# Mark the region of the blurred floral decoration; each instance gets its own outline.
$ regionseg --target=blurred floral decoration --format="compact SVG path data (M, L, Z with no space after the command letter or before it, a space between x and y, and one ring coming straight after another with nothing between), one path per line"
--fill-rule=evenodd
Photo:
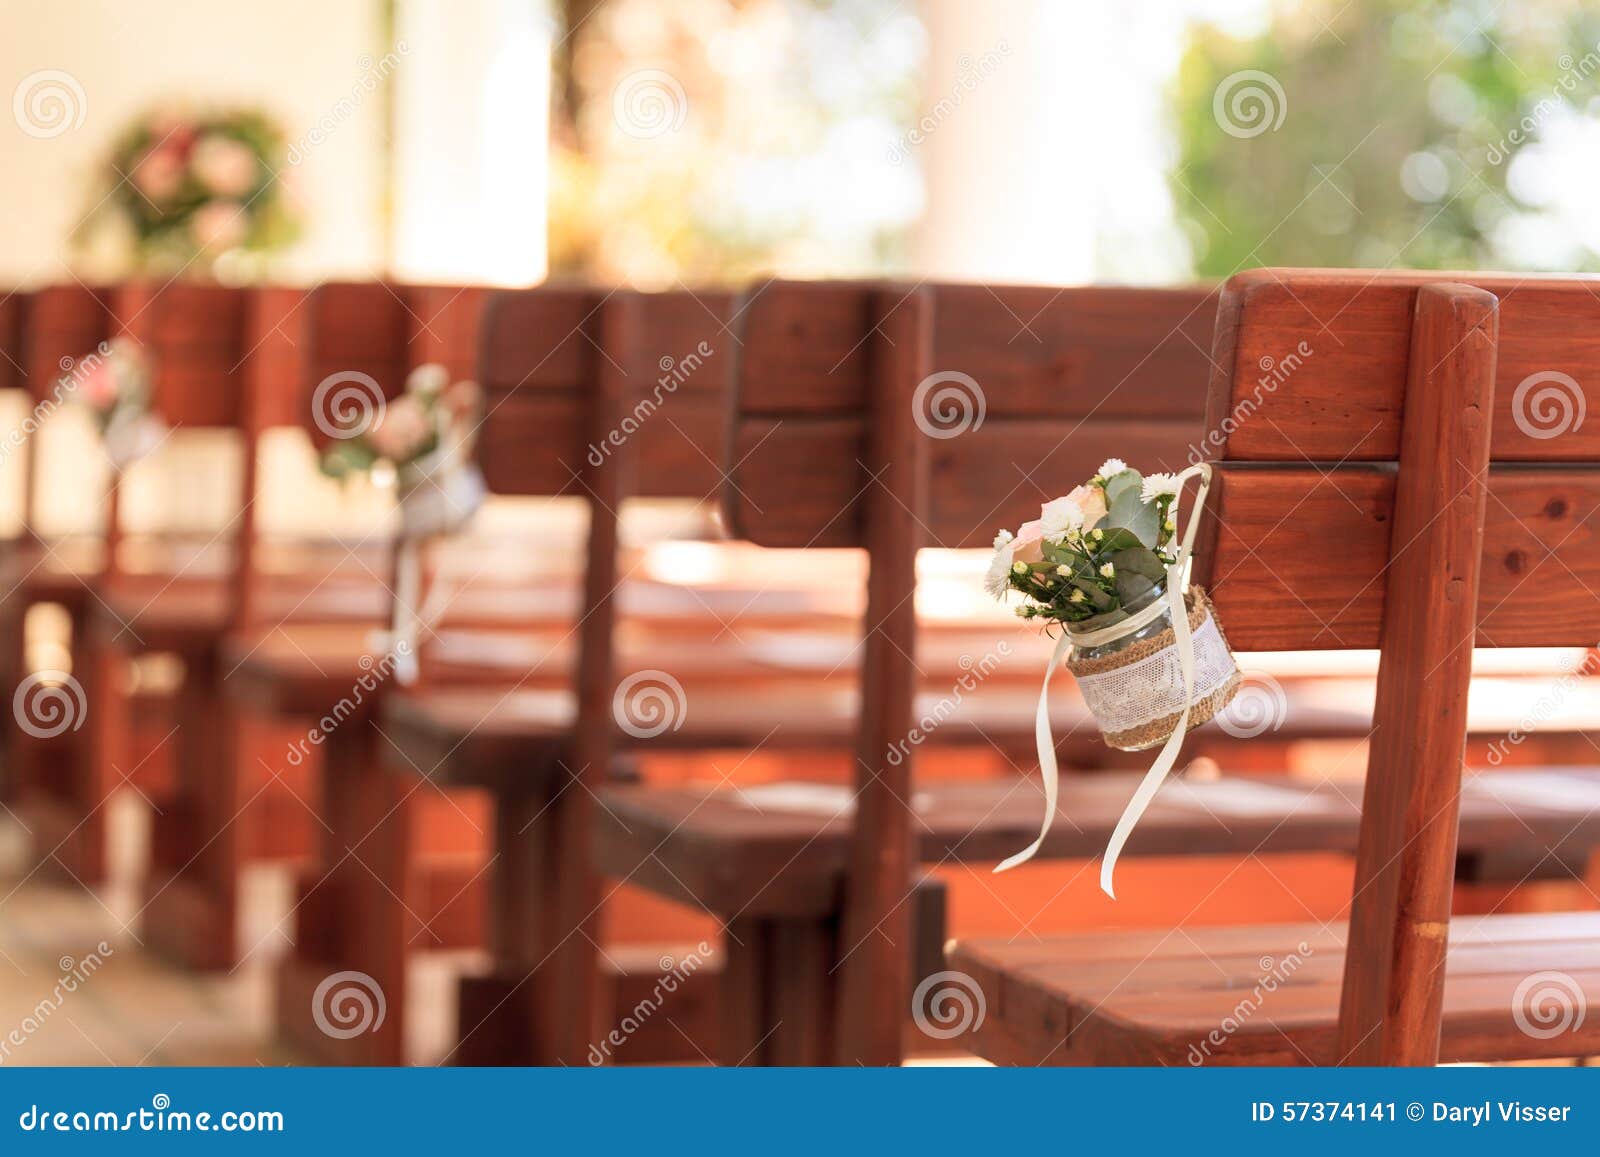
M122 273L208 276L221 272L243 275L258 271L265 258L297 238L298 224L287 202L279 172L284 164L285 137L276 123L264 113L249 109L194 111L165 109L142 117L118 134L103 165L106 186L96 193L97 203L76 236L81 251Z
M1600 262L1600 222L1588 209L1600 148L1600 17L1573 0L1514 6L1479 0L1318 0L1278 9L1264 34L1240 40L1206 25L1196 28L1180 66L1176 106L1179 158L1171 179L1179 215L1192 240L1197 273L1218 278L1258 265L1587 270Z
M724 285L769 272L869 273L893 269L903 261L908 229L920 209L920 184L914 167L894 165L890 148L914 118L924 34L913 7L884 0L566 0L563 17L551 166L550 255L552 271L659 288L681 281Z

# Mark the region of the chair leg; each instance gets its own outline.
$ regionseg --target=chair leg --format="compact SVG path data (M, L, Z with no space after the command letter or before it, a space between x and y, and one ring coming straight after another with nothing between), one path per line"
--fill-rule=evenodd
M396 781L377 767L372 727L353 719L329 735L321 780L322 816L326 825L321 854L305 879L297 908L295 945L279 967L276 1016L280 1034L298 1051L324 1064L395 1065L404 1063L406 947L420 926L408 899L415 894L407 852L410 842L408 801Z

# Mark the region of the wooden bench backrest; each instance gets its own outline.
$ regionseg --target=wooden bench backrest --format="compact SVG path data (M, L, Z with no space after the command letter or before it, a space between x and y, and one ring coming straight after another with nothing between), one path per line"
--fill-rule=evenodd
M740 340L724 511L731 530L765 546L865 547L870 561L856 758L856 805L840 937L840 993L832 1037L838 1063L892 1064L900 1058L913 875L912 760L888 757L912 729L916 688L914 570L919 547L988 547L997 527L1037 518L1039 505L1086 479L1113 453L1152 469L1181 467L1198 449L1215 305L1208 290L773 283L751 292L737 307Z
M132 282L117 287L112 294L113 336L130 336L146 350L152 374L151 409L172 427L239 428L246 410L244 364L251 347L248 330L249 292L242 288L174 281L170 282Z
M925 326L927 337L914 387L930 374L968 376L976 388L953 377L931 383L916 403L929 471L918 515L926 546L988 547L997 529L1038 517L1038 506L1088 477L1113 453L1148 470L1181 468L1199 449L1215 292L1198 288L923 286L776 282L754 291L740 307L734 432L724 514L733 533L765 546L862 546L872 391L891 349L884 335L898 325Z
M90 287L75 283L41 287L31 294L24 314L25 332L23 341L27 387L36 404L50 398L59 380L78 360L95 351L113 336L112 290L105 287Z
M1589 516L1600 504L1600 473L1580 466L1600 459L1600 423L1584 419L1587 391L1600 380L1600 280L1494 275L1267 270L1235 277L1221 300L1206 446L1221 476L1197 576L1212 590L1233 644L1240 649L1314 649L1380 645L1403 408L1417 291L1427 283L1455 282L1488 290L1499 299L1499 343L1494 385L1491 454L1498 467L1491 476L1478 604L1478 644L1500 646L1593 645L1600 634L1600 540L1586 529Z
M28 384L27 359L25 340L31 295L25 292L0 290L0 390L26 389Z
M1600 502L1596 431L1585 424L1586 390L1600 372L1600 280L1493 275L1261 270L1230 280L1219 305L1210 414L1219 483L1201 568L1232 641L1239 647L1381 646L1339 1022L1339 1055L1345 1063L1431 1064L1437 1061L1472 651L1475 644L1586 644L1600 637L1599 554L1586 522ZM1256 366L1294 350L1299 361L1281 383L1262 389Z
M374 380L387 399L402 393L410 370L427 363L443 364L454 381L474 377L479 320L491 292L483 287L398 285L380 282L325 283L311 291L296 315L295 326L303 338L299 392L294 415L274 414L273 424L304 426L319 449L330 444L328 415L317 413L317 387L333 375L364 374ZM332 394L323 394L323 406Z
M727 363L732 340L726 333L731 299L727 294L684 291L652 294L565 287L495 293L484 314L477 373L486 393L487 417L480 433L479 458L491 491L514 495L582 494L577 478L590 459L609 460L625 450L632 476L626 490L632 496L704 498L715 493L721 479L718 461L725 439ZM622 393L612 416L597 415L593 408L603 369L617 374Z

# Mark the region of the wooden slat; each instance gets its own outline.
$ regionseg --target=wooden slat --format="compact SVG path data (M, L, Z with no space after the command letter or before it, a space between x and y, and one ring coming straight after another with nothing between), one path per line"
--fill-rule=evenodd
M597 325L606 304L620 295L585 289L549 287L493 294L485 308L477 372L488 396L488 416L480 433L479 457L490 490L501 494L546 495L581 493L575 477L594 457L609 458L625 444L636 462L634 496L707 498L721 482L717 459L724 443L726 367L733 342L726 329L731 300L726 294L691 293L633 294L639 314L639 340L628 349L606 347ZM586 410L601 367L620 368L630 396L615 421L598 431L590 430Z
M109 290L71 283L41 288L35 292L28 314L28 330L26 338L28 388L37 402L49 398L60 377L71 369L71 364L94 351L111 336L112 320Z
M1339 1029L1341 1063L1432 1065L1438 1060L1442 983L1456 855L1457 825L1483 536L1499 303L1488 291L1438 284L1418 291L1411 341L1373 735L1366 779Z
M1210 503L1218 515L1209 526L1212 546L1197 553L1197 579L1211 590L1230 642L1241 651L1377 647L1386 588L1395 478L1392 469L1368 464L1323 471L1311 466L1221 466ZM1521 466L1491 468L1478 607L1479 646L1559 646L1592 644L1600 635L1600 538L1590 524L1600 507L1600 469Z
M27 328L27 315L31 297L25 292L14 290L0 290L0 389L25 389L28 385L27 354L23 344Z
M1495 461L1600 461L1600 422L1578 421L1592 399L1600 401L1600 278L1552 277L1507 274L1338 272L1266 269L1238 275L1225 286L1217 321L1218 363L1206 428L1219 431L1216 454L1225 460L1280 461L1394 460L1397 455L1412 311L1418 287L1430 283L1457 282L1490 290L1501 300L1501 315L1492 447ZM1265 360L1279 368L1280 381L1263 387ZM1572 383L1536 380L1546 374L1563 374ZM1542 387L1555 391L1545 402L1538 400Z
M1147 469L1176 469L1202 457L1209 340L1217 294L1206 289L1049 288L925 284L935 312L931 366L937 375L964 375L978 386L950 377L949 418L921 424L931 463L925 520L930 545L973 547L988 544L997 527L1036 518L1038 505L1089 475L1112 450ZM910 287L778 282L759 288L735 309L743 342L736 370L732 470L723 501L731 531L766 546L851 546L861 544L860 495L868 479L863 465L869 341ZM965 428L949 437L952 423Z
M238 288L176 281L165 284L142 282L120 286L113 297L117 330L145 346L152 372L152 407L170 426L236 427L243 413L243 365L247 352L247 291Z

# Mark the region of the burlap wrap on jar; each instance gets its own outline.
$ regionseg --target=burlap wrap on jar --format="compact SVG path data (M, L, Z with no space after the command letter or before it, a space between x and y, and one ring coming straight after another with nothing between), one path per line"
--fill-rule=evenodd
M1137 640L1117 652L1090 658L1069 658L1066 663L1107 744L1123 750L1142 750L1164 742L1176 727L1184 706L1184 680L1175 632L1170 625L1156 636ZM1202 588L1194 587L1187 593L1188 621L1193 644L1194 676L1189 702L1188 728L1199 727L1224 709L1237 693L1241 677L1220 623Z

